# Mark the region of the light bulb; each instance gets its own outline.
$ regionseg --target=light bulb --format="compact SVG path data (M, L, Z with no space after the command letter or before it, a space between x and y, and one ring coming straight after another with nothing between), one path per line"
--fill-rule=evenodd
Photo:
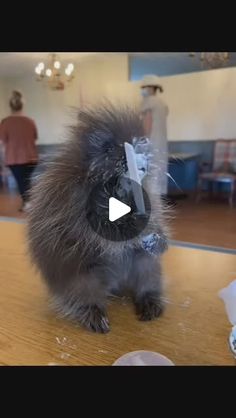
M41 62L38 64L38 69L39 67L40 71L44 70L45 65L43 64L45 63Z
M65 70L65 74L68 76L72 75L71 74L71 70L67 67Z
M59 61L55 61L54 63L54 67L57 69L58 69L62 66L61 65Z
M52 70L51 69L47 69L46 72L46 74L49 78L52 74Z
M35 73L39 75L41 74L41 70L38 65L35 69Z
M67 67L70 71L71 73L74 69L74 66L71 62L70 65L69 63Z

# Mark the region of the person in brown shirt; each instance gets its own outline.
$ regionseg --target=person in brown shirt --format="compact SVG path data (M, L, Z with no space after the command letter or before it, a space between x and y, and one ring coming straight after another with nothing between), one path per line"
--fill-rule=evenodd
M5 150L5 165L9 167L15 179L21 196L23 201L23 209L27 209L28 204L28 193L30 186L30 182L32 174L37 164L38 156L36 144L37 136L37 128L35 122L30 118L22 114L23 106L23 101L22 94L17 91L13 91L9 103L12 114L4 119L2 121L0 125L0 138L3 142Z

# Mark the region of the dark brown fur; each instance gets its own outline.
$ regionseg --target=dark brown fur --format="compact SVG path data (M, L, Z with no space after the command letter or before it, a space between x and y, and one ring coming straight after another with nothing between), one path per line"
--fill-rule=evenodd
M141 122L137 113L128 108L118 109L111 106L102 106L98 108L78 112L78 125L72 130L71 140L67 141L53 161L49 163L45 171L39 178L32 190L31 197L32 208L29 214L28 230L29 246L33 261L41 272L49 287L57 310L62 314L78 321L89 329L99 332L109 332L109 324L106 312L106 298L113 294L121 294L128 289L132 294L140 320L149 320L158 316L162 310L161 295L161 270L160 255L153 257L143 250L140 245L140 237L124 242L114 242L101 238L91 229L86 217L86 205L87 199L94 185L113 176L118 176L127 169L124 148L124 141L132 143L132 138L143 135ZM152 213L148 225L143 233L157 232L164 238L162 252L167 247L166 234L163 224L163 209L159 196L151 197Z

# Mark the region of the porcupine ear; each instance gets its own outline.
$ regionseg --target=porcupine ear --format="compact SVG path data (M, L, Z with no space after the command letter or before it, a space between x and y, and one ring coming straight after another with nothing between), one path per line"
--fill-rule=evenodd
M89 156L94 157L107 154L113 148L112 135L107 132L100 130L94 130L88 134L87 140L88 142L88 152Z

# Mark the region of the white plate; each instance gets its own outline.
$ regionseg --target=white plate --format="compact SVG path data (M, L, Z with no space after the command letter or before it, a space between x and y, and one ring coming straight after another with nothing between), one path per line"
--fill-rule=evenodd
M139 350L141 351L134 351L126 354L117 359L113 364L113 366L174 366L174 363L164 356L158 353L153 352L149 351Z

